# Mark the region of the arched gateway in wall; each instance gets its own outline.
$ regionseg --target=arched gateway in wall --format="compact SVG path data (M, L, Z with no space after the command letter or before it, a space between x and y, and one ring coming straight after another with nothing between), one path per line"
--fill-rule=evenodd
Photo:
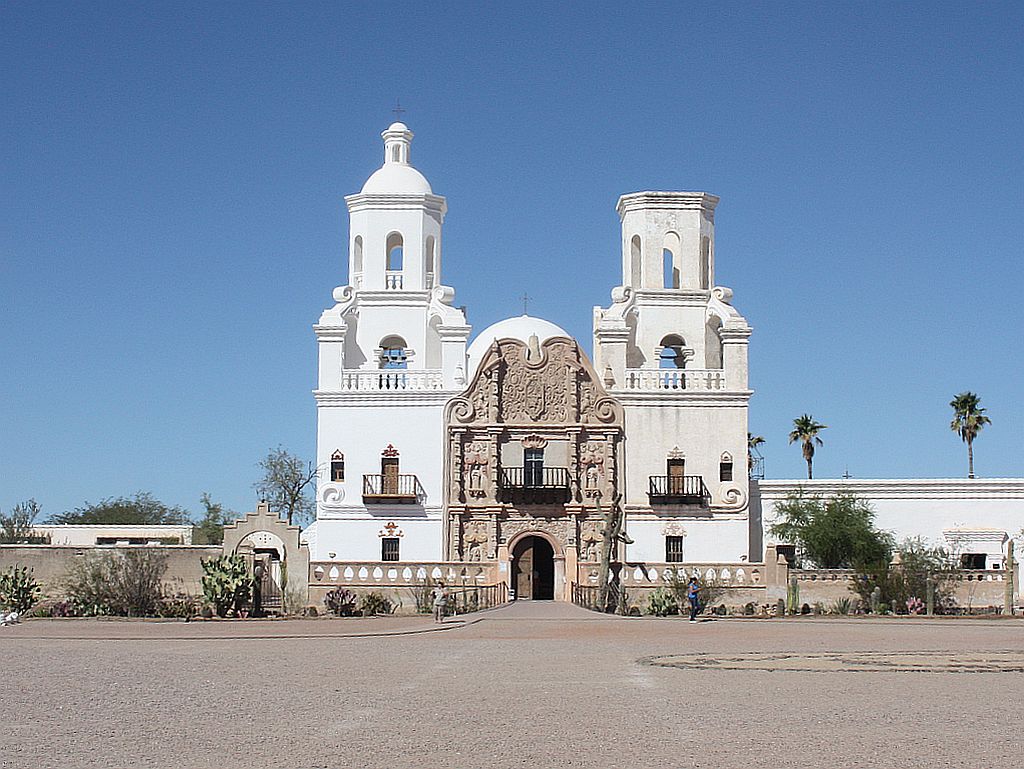
M607 393L578 343L567 337L550 338L540 343L535 335L526 343L517 339L497 339L482 358L469 388L446 405L445 556L451 560L477 561L496 560L516 597L551 597L566 600L579 563L598 561L601 522L597 506L610 503L619 486L624 417L620 404Z

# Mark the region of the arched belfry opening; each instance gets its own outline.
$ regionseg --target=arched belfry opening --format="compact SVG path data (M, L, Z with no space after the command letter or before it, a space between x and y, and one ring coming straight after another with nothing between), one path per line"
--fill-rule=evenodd
M640 235L634 235L631 240L630 245L630 273L628 277L630 285L637 288L643 287L642 266L642 245Z
M404 244L402 235L398 232L393 232L387 236L386 245L386 268L389 272L400 271L403 269L403 250Z

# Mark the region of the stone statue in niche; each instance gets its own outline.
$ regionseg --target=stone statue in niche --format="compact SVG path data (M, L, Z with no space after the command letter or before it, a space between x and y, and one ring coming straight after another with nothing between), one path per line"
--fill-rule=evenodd
M580 561L596 561L599 556L599 549L601 537L594 526L589 526L584 529L581 536L582 546L580 552Z
M469 497L480 498L486 496L486 470L489 465L488 448L487 442L481 441L474 441L466 446L463 464L464 477L466 481L466 490Z
M486 530L486 523L482 521L473 521L465 525L463 537L463 546L464 560L469 561L480 561L484 560L484 553L489 541L489 537Z
M601 479L601 474L596 464L591 464L586 466L584 473L584 495L590 497L597 495L600 491Z
M472 464L470 467L468 482L468 494L473 497L479 497L484 496L485 492L483 486L483 472L480 464Z
M580 462L582 467L583 495L591 498L600 495L603 477L603 468L605 456L604 452L605 448L603 442L590 440L580 444Z

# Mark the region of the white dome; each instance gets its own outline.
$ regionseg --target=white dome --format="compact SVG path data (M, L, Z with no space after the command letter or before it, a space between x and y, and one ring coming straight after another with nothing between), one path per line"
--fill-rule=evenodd
M371 175L362 187L361 194L369 193L376 194L432 194L431 186L425 177L412 166L400 163L387 163Z
M494 341L506 338L517 339L527 344L531 336L536 335L540 344L551 337L571 337L564 329L549 321L523 314L522 316L509 318L493 324L478 334L468 348L467 352L470 376L474 375L482 359Z

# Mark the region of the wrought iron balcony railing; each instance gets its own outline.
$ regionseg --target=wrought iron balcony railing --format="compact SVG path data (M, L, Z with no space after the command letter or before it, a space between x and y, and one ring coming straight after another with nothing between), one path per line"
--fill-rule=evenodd
M365 504L378 503L401 503L412 504L417 502L424 495L416 475L410 474L389 475L375 474L365 474L363 478L363 500Z
M690 504L710 507L710 494L701 476L662 476L649 476L649 495L651 504Z
M567 468L553 467L532 468L526 467L507 467L502 469L502 487L507 488L566 489L569 485L569 474Z
M502 467L501 489L502 501L510 503L537 504L563 504L569 500L569 473L567 468L553 467L534 468L530 467Z

